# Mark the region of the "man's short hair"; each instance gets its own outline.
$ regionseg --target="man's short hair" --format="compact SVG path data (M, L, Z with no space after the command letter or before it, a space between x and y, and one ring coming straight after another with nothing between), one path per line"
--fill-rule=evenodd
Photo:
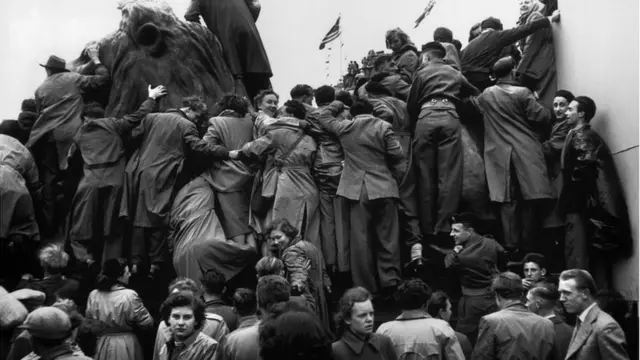
M187 291L191 292L197 296L201 296L203 291L201 284L194 280L190 278L184 277L178 277L173 280L170 284L168 288L169 293L179 292L183 291Z
M282 260L273 256L265 256L258 261L255 267L258 277L259 278L269 275L278 275L284 271L284 264Z
M313 89L310 85L304 84L299 84L295 86L294 86L290 92L291 99L295 99L300 98L306 96L313 96Z
M452 43L455 47L457 50L459 54L462 49L462 44L459 40L455 39L452 42Z
M255 314L257 310L257 302L256 293L252 289L244 288L239 288L234 292L232 299L232 304L236 311L241 317L248 316Z
M421 49L422 53L427 54L432 57L440 58L441 59L445 57L446 55L446 50L442 44L438 42L432 41L434 42L429 42L423 45Z
M396 295L402 309L403 310L416 310L424 307L430 299L432 292L428 285L420 279L413 279L404 282L399 286Z
M452 43L453 41L453 34L451 30L445 27L439 27L434 31L433 38L434 41L441 42Z
M53 243L45 246L40 250L38 256L40 261L42 265L48 272L52 273L56 273L60 272L67 266L69 259L69 255L64 251L64 247L62 245Z
M275 304L288 301L290 300L291 287L288 281L284 277L277 275L268 275L258 279L257 292L258 308L268 310Z
M390 54L382 54L377 56L376 56L373 64L374 66L374 70L379 71L386 63L392 61L394 57Z
M248 113L249 109L249 105L248 101L244 98L236 94L225 94L218 103L218 107L220 111L227 110L232 110L236 112L243 117Z
M500 20L494 17L490 17L481 22L481 26L482 30L489 29L499 30L503 30L503 26Z
M596 113L597 108L595 102L590 98L586 96L579 96L574 99L578 104L577 109L578 112L585 112L585 119L588 123L592 120Z
M546 260L544 256L544 255L537 253L530 253L526 254L522 261L523 265L531 262L536 264L540 267L541 271L542 269L546 269Z
M350 93L348 92L343 90L338 92L335 95L335 100L338 100L342 102L345 106L350 107L353 105L353 99Z
M313 94L317 105L325 104L329 104L335 100L336 94L335 90L332 86L324 85L316 89Z
M532 288L529 292L531 295L537 297L551 303L548 306L553 307L560 298L560 294L557 287L553 284L545 284L545 285Z
M393 93L388 88L378 81L373 81L373 80L368 82L365 86L365 90L366 90L368 94L375 95L380 95L392 97Z
M170 296L165 300L161 306L161 310L162 318L168 326L172 310L179 307L189 307L193 310L195 321L195 329L201 329L205 321L205 305L201 300L190 292L182 291L168 295Z
M202 97L196 96L189 96L182 99L182 107L184 108L188 108L193 111L202 114L206 114L207 110L207 106L205 101Z
M595 298L597 291L597 287L595 282L593 278L589 272L585 270L581 269L569 269L571 270L566 270L561 273L559 279L561 281L567 281L573 279L576 284L576 288L579 290L589 290L591 296Z
M201 282L206 292L213 295L222 295L227 281L226 276L222 273L216 269L209 269L201 278Z
M504 272L494 276L491 287L492 291L500 297L504 299L518 299L522 297L524 290L521 277L516 274L512 272Z
M432 294L429 300L427 308L427 312L434 318L438 317L441 310L446 310L448 300L450 303L450 298L445 292L441 291L437 291Z
M369 101L360 99L354 102L350 109L350 112L353 117L364 114L372 114L374 109L372 104Z
M300 102L295 100L288 100L284 105L286 113L290 114L294 117L300 120L304 120L305 119L307 114L307 110L305 106Z

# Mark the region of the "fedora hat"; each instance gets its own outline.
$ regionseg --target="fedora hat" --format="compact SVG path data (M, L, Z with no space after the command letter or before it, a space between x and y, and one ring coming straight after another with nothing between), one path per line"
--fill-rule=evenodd
M41 64L39 65L46 68L47 68L63 70L68 71L66 68L66 61L63 59L54 55L51 55L45 65Z

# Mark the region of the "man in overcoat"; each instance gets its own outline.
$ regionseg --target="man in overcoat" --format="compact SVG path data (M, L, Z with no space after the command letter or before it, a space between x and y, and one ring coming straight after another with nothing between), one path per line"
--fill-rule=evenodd
M339 137L345 154L345 164L338 188L337 194L349 200L351 236L350 242L352 279L355 286L361 286L377 294L382 287L382 295L391 295L401 282L398 214L397 207L399 177L406 172L406 161L400 144L396 138L390 124L372 115L373 107L368 101L356 101L351 108L352 120L339 121L335 116L341 112L344 105L340 101L336 101L321 111L321 115L329 114L332 116L319 116L318 120L325 129Z
M537 236L541 223L539 214L540 200L554 199L554 195L548 173L542 146L533 128L535 124L548 123L551 116L550 112L537 102L532 92L515 81L513 72L514 62L509 56L498 61L493 68L494 75L498 78L498 83L484 91L480 96L472 98L471 102L484 116L484 153L485 169L491 201L499 204L504 243L507 251L511 252L511 260L518 261L527 253L536 252Z
M56 183L62 180L62 172L68 169L67 156L75 135L82 122L83 100L82 96L84 92L97 89L105 85L109 79L108 69L101 63L98 57L99 48L95 45L87 48L86 52L96 66L95 75L83 75L67 71L65 60L52 55L43 66L46 70L48 77L35 92L36 107L39 116L33 126L26 146L33 152L43 185L43 218L40 225L42 234L46 237L56 235Z
M127 164L125 172L125 188L119 216L126 218L133 226L131 244L132 267L135 272L139 270L140 263L144 262L150 265L149 273L153 273L161 267L165 259L165 232L170 208L176 193L188 181L189 173L185 169L185 161L188 156L203 156L209 161L215 159L226 159L230 157L229 150L223 146L206 141L200 138L194 121L206 113L206 105L202 99L195 97L184 98L182 108L170 110L165 113L154 113L147 115L137 129L139 133L134 132L133 136L138 137L139 145Z

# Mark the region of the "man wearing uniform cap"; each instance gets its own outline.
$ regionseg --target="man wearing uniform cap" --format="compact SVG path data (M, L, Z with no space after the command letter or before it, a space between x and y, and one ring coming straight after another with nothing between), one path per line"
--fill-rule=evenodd
M427 64L416 73L407 104L411 123L416 124L415 129L413 151L417 168L420 220L421 230L425 236L434 236L442 233L447 234L450 230L449 220L459 206L462 190L463 157L460 120L456 108L462 97L478 94L478 90L470 84L460 72L444 62L446 51L440 42L429 42L423 48L423 60Z
M75 134L82 123L83 99L83 94L88 91L97 89L107 84L109 77L108 69L101 63L98 57L99 50L97 45L87 47L87 54L96 66L95 75L91 76L70 72L66 68L66 61L56 56L51 56L46 64L40 65L45 68L47 73L47 78L35 93L36 108L39 116L33 126L26 146L32 151L40 173L40 178L43 183L43 218L40 224L40 230L44 237L55 236L57 230L56 219L60 215L56 211L56 197L55 184L61 180L63 171L68 170L67 156Z
M475 343L479 321L481 317L497 310L495 300L491 288L492 277L505 267L506 259L503 247L494 239L477 234L475 228L480 227L480 221L475 215L468 213L456 215L451 219L451 235L454 239L455 245L453 252L444 257L445 267L456 272L462 287L462 296L458 305L458 320L456 330L468 336L470 342Z
M90 360L91 358L83 355L75 351L67 340L72 334L72 325L69 316L63 311L57 308L51 307L44 307L34 310L19 328L27 330L32 337L33 352L42 359L55 360Z
M551 116L550 111L537 102L532 91L518 84L514 75L514 60L510 57L499 59L493 67L493 72L498 81L496 85L488 88L478 97L472 98L471 103L484 116L484 152L485 170L491 201L499 204L504 243L512 261L520 261L527 252L539 252L538 235L542 223L540 208L546 201L556 198L552 190L542 145L534 128L535 126L549 123Z

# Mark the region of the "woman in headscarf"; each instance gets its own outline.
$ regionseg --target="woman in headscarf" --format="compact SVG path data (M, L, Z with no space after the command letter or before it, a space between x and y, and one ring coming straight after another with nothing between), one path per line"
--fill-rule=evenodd
M396 64L398 68L398 72L407 83L412 84L413 76L418 67L419 59L418 51L416 47L405 32L399 28L395 28L386 32L386 47L393 51L393 60Z
M522 52L522 59L517 69L521 83L534 91L539 102L547 107L551 107L557 88L555 57L555 53L553 41L553 34L551 28L545 28L534 33L519 41L519 46ZM517 25L522 26L545 17L545 5L538 0L519 0L520 10L520 18Z
M117 259L109 259L104 263L102 272L99 276L97 282L97 289L93 290L89 296L86 312L86 318L99 321L101 325L99 330L94 359L99 360L134 360L143 358L143 349L137 337L134 333L134 329L148 330L152 328L154 321L138 295L135 291L127 288L131 274L126 263Z

